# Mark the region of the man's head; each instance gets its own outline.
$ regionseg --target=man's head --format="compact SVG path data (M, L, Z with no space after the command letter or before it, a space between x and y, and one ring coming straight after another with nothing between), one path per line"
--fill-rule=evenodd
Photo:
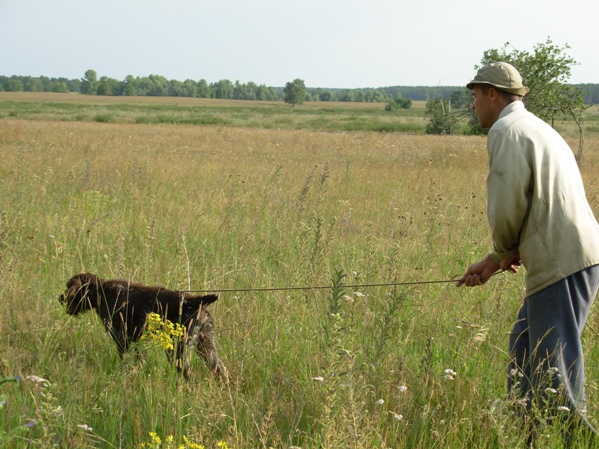
M474 98L472 106L479 120L481 127L486 128L490 128L497 120L501 112L505 106L514 101L520 100L525 94L529 92L529 88L523 85L521 76L517 70L510 64L503 62L496 62L484 66L479 69L475 77L466 87L472 90L472 94Z
M520 74L515 67L505 62L495 62L484 66L479 69L475 77L466 87L472 90L474 85L479 84L491 85L497 89L522 97L528 93L530 89L523 85L522 78Z

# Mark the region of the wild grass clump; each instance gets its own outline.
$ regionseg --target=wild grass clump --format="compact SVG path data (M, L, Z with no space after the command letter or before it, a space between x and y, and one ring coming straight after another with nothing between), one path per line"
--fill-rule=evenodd
M505 389L507 335L523 293L523 275L498 274L484 288L456 289L451 282L401 285L406 282L451 281L490 248L485 212L486 151L484 139L352 132L339 133L158 124L22 121L0 120L0 378L14 379L0 385L0 443L12 447L219 447L309 448L356 447L464 448L524 447L526 437L517 425ZM106 278L120 278L182 290L227 289L210 308L215 324L219 354L230 373L230 385L218 382L198 358L192 358L192 380L183 380L164 357L163 348L142 341L121 360L95 314L68 317L57 299L70 276L87 270ZM598 338L599 316L593 311L583 337L587 353L588 411L591 422L597 421ZM582 170L592 207L598 207L596 138L589 136ZM558 435L559 424L552 421L543 435ZM547 447L560 447L556 439L543 437ZM364 288L373 283L400 284Z
M93 117L93 121L100 123L108 123L112 121L113 121L113 115L109 113L100 113L102 114L97 114Z

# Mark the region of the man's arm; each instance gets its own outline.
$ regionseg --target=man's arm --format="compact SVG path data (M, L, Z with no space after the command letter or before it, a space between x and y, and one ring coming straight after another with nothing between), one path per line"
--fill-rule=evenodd
M458 280L456 286L459 287L463 285L470 287L481 285L485 284L488 280L500 267L497 263L488 256L486 258L470 266L462 277L462 278Z
M488 136L489 172L487 179L487 216L491 229L494 249L491 256L498 265L502 265L505 259L513 259L518 253L519 240L529 207L532 171L530 167L530 163L527 159L526 143L522 141L516 142L513 137L505 132L491 131Z
M485 284L493 274L497 272L500 269L516 273L521 265L519 256L516 255L511 258L505 259L499 264L496 262L489 256L481 261L474 264L469 267L464 275L457 281L456 286L459 287L463 285L470 287L472 287Z

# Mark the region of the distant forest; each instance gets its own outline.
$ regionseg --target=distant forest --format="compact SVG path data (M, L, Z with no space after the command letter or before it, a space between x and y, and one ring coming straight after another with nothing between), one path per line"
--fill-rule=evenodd
M272 101L284 101L283 87L269 87L251 82L244 84L227 80L210 83L203 79L196 81L190 79L183 81L169 80L159 75L152 75L145 77L135 77L130 75L121 81L103 76L99 78L94 70L88 70L82 79L76 79L23 76L0 76L0 91L24 92L44 92L79 93L89 95L116 96L163 96ZM415 101L423 101L439 98L449 98L453 92L465 88L462 86L393 86L389 87L345 89L331 88L306 88L306 101L375 102L388 102L398 98L405 98ZM599 84L576 84L584 93L586 104L599 104Z

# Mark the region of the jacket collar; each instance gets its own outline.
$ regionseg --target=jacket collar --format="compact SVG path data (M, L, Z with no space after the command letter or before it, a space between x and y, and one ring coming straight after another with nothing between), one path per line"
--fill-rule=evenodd
M523 110L525 110L525 108L524 103L520 100L516 100L518 101L514 101L509 104L501 111L499 115L499 119L503 118L504 117L512 112Z

